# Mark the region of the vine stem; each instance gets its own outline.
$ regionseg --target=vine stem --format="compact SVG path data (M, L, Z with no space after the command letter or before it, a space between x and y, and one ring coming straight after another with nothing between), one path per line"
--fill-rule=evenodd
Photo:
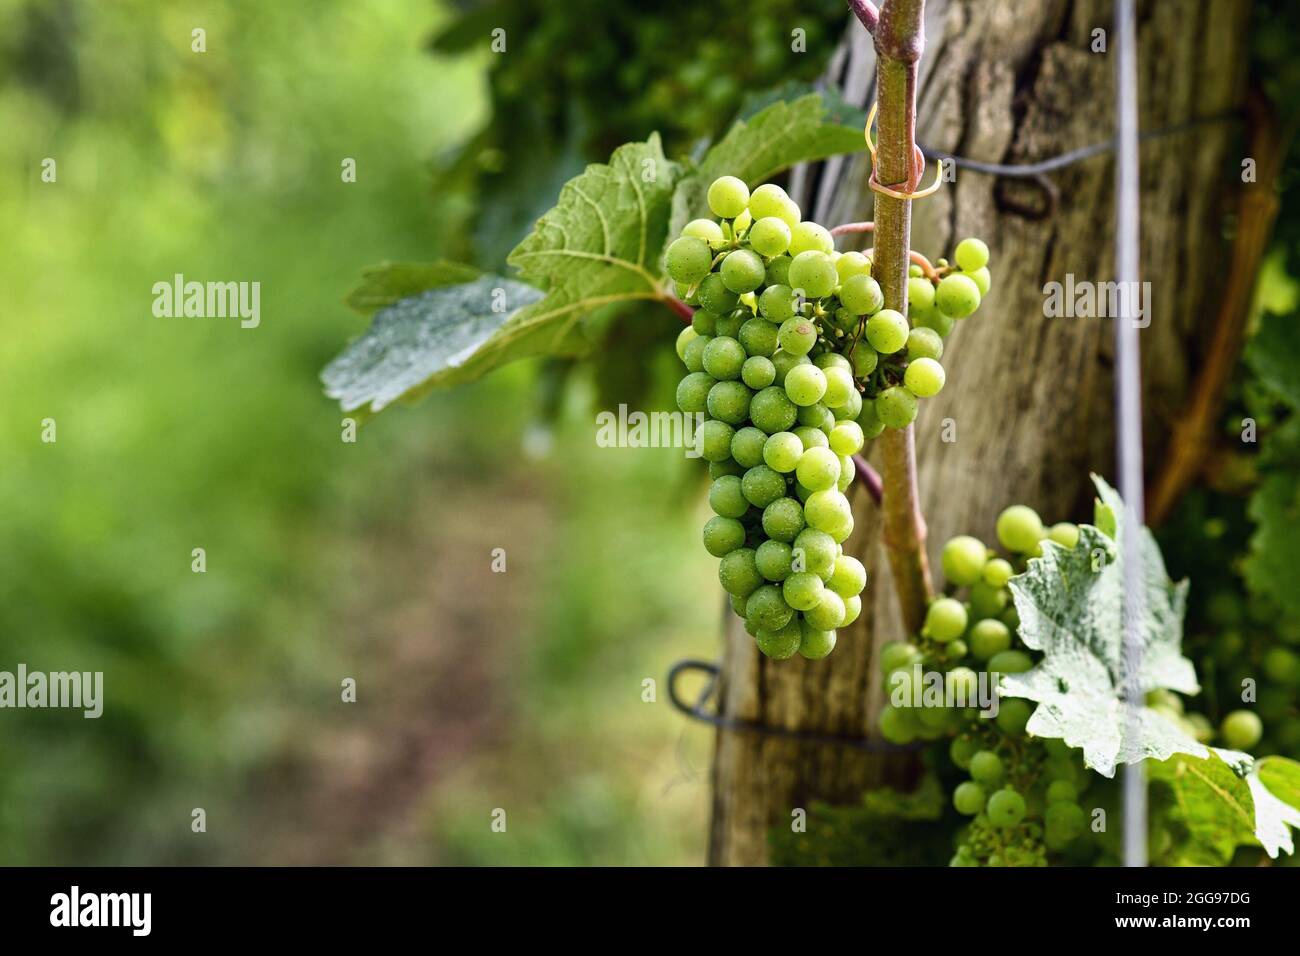
M915 109L918 64L924 48L924 0L884 0L873 33L877 57L878 141L874 174L878 183L905 192L914 192L923 170L916 160ZM881 434L883 537L905 629L911 634L920 631L933 590L925 548L926 530L919 502L913 425L901 430L888 428ZM875 192L873 274L883 290L886 305L906 315L910 238L911 201Z

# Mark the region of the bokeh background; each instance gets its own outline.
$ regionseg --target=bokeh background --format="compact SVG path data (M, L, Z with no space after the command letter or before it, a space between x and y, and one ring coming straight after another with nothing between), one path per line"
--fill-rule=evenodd
M108 703L99 721L61 710L0 712L0 864L293 863L532 864L700 863L706 836L710 734L671 711L662 678L673 659L717 653L720 610L711 561L699 545L701 475L672 450L596 449L591 410L628 400L670 406L672 315L649 311L617 333L638 345L601 364L525 363L365 423L355 444L341 441L341 412L322 395L317 373L366 322L341 303L366 264L452 257L496 268L567 178L623 141L661 129L670 155L689 152L779 85L811 80L822 71L848 19L839 0L738 3L511 2L180 0L0 0L0 669L104 670ZM1238 485L1199 489L1169 538L1171 566L1213 582L1190 627L1204 644L1278 631L1234 571L1196 565L1210 536L1245 553L1252 530L1250 463ZM180 272L190 279L262 282L261 327L244 330L233 320L153 318L151 285ZM1260 307L1294 314L1295 227L1272 255ZM1281 88L1298 85L1284 31L1260 31ZM798 15L808 52L791 54L784 24ZM511 55L491 54L484 36L504 26ZM488 830L496 807L508 811L508 839ZM357 680L357 703L340 701L341 680ZM505 548L508 572L491 573L492 549ZM357 182L340 181L343 158L357 160ZM44 158L57 160L57 183L40 181ZM193 548L206 549L207 573L191 572ZM39 440L45 418L57 421L57 443ZM207 833L190 831L196 807L207 811ZM190 51L194 28L206 30L206 53ZM1232 401L1269 405L1246 386ZM655 703L642 700L645 679L659 680Z

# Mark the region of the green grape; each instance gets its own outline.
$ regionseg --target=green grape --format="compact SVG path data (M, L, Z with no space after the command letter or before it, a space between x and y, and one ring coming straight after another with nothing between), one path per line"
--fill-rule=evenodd
M701 218L690 221L684 226L680 235L695 237L709 243L720 243L724 241L723 231L718 223L710 219Z
M735 432L731 426L719 421L711 420L703 423L698 432L701 456L709 462L721 462L731 457L731 445Z
M783 476L765 464L759 464L747 470L741 480L743 497L757 508L765 508L786 494L786 482Z
M1254 747L1262 737L1263 729L1262 722L1257 714L1249 710L1238 709L1227 714L1221 723L1220 734L1227 747L1236 750L1244 750Z
M716 557L722 557L745 544L746 532L739 520L715 514L705 525L703 531L703 542L708 553Z
M978 287L972 279L962 274L949 274L940 281L935 294L935 304L941 312L955 319L960 319L970 315L979 307L981 296Z
M916 719L910 708L899 708L888 706L882 709L879 720L879 728L884 739L892 743L901 745L911 743L916 737Z
M761 390L773 384L776 374L775 366L770 359L759 355L753 355L745 361L741 371L741 379L747 386L756 391Z
M801 623L801 642L799 650L800 655L809 660L817 660L825 658L835 647L837 636L834 629L819 629L811 625L810 620L804 619Z
M800 253L794 257L790 266L788 282L796 291L802 290L805 297L813 299L822 298L831 294L834 290L838 281L838 274L830 258L820 251L809 250Z
M987 797L984 788L972 781L965 781L957 786L953 795L953 803L955 808L961 815L974 816L983 811Z
M969 636L969 645L972 655L982 661L988 660L996 654L1009 648L1011 641L1010 631L1002 622L995 619L984 619L976 622L971 628Z
M796 474L799 482L812 491L822 491L836 486L840 476L840 465L838 456L828 448L814 447L802 451L797 460Z
M835 264L841 285L848 279L855 276L871 276L872 263L869 257L859 251L844 252L836 261Z
M747 513L750 504L743 494L741 485L742 479L732 475L725 475L715 480L711 485L708 497L710 505L717 515L738 519Z
M856 421L863 430L864 439L871 440L880 435L886 426L879 418L875 407L875 403L871 401L865 401Z
M920 650L910 642L893 640L882 645L879 664L882 673L887 674L900 669L909 667L921 661L922 657Z
M796 434L782 431L774 434L767 438L763 451L764 462L776 472L787 473L795 470L803 453L803 444Z
M960 736L953 739L949 748L949 755L954 764L960 769L965 770L969 768L972 756L978 751L979 747L974 738L967 736Z
M700 336L716 336L716 325L719 315L704 308L696 309L692 319L692 327Z
M985 565L982 574L982 578L985 583L996 588L1004 588L1014 574L1014 569L1008 561L1000 558L990 559Z
M943 643L957 639L964 633L967 625L967 612L963 604L955 599L945 597L934 600L928 607L922 633L934 640Z
M862 601L860 595L854 595L844 598L845 610L845 617L840 627L846 627L853 623L860 617L862 609Z
M819 630L834 630L842 625L846 611L843 598L832 590L824 587L817 605L804 612L804 619L806 623Z
M858 342L852 353L851 360L855 377L866 379L877 367L879 359L879 354L865 342Z
M830 430L835 426L835 416L821 403L814 403L813 405L799 407L797 415L799 423L819 430L829 435Z
M845 356L833 351L827 351L818 355L812 360L813 364L825 371L835 367L841 368L847 371L851 371L851 364Z
M746 426L734 432L731 442L731 455L739 465L747 469L763 463L763 448L767 438L766 434L752 426Z
M1032 668L1033 664L1028 655L1021 651L1013 649L996 653L988 660L987 669L991 672L1002 674L1014 674L1026 672Z
M743 619L745 615L745 609L746 599L735 595L728 594L727 597L733 612L738 616Z
M944 349L942 337L932 329L923 327L912 328L909 333L906 345L906 354L909 361L924 358L935 360L940 359Z
M1044 814L1044 823L1046 831L1053 838L1052 842L1059 844L1066 843L1083 833L1087 826L1087 818L1083 809L1075 801L1059 800L1049 803ZM1056 781L1053 786L1065 783L1064 781Z
M1049 805L1056 802L1072 803L1077 801L1078 795L1078 789L1072 782L1064 780L1054 780L1048 787L1046 793L1046 799Z
M739 342L749 356L769 357L776 351L777 343L778 326L765 319L755 317L744 322L739 331Z
M792 228L799 220L799 210L781 186L769 183L758 186L749 197L749 211L756 220L772 216L779 218ZM793 206L794 222L790 222L790 211Z
M716 462L709 462L708 469L708 475L711 480L715 480L725 475L734 475L738 477L744 474L744 469L732 459L729 458L724 460Z
M691 306L699 306L698 297L690 283L685 283L674 281L674 290L677 297L684 303Z
M746 209L736 216L732 224L733 235L740 237L745 237L753 222L752 214Z
M866 340L880 354L894 354L905 347L910 329L906 319L897 311L890 309L883 309L869 319L866 326Z
M761 575L769 581L782 582L792 573L792 546L784 542L769 539L762 542L756 550L756 565Z
M785 627L794 615L794 610L785 602L780 588L771 584L762 584L747 599L745 616L760 630L775 631Z
M785 376L784 386L785 394L795 406L809 406L818 403L825 393L827 386L826 374L820 369L810 363L792 368Z
M720 272L726 288L736 293L747 293L759 288L764 282L766 271L762 259L755 253L746 249L738 249L731 252L723 259Z
M875 401L875 413L884 425L897 429L905 428L915 420L917 413L917 400L915 395L904 387L895 386L883 390Z
M822 399L826 405L832 409L842 408L850 402L851 396L856 391L851 372L846 368L833 366L824 370L826 385Z
M720 381L710 389L706 402L708 414L714 418L735 426L741 426L749 415L752 392L740 381Z
M825 589L822 579L814 573L805 571L792 573L783 581L783 598L792 608L805 612L819 605L821 595Z
M805 355L794 355L779 349L772 357L773 364L776 370L776 376L775 384L783 387L786 374L796 366L810 364L811 360Z
M759 310L768 320L779 324L795 317L795 298L794 291L788 285L780 284L772 284L767 286L759 296L758 303Z
M921 313L926 313L934 309L935 297L935 289L931 281L923 276L908 278L908 293L909 311L914 317Z
M722 176L712 182L707 190L707 202L712 213L722 219L733 219L745 212L750 199L750 193L745 183L734 176Z
M802 221L791 228L791 240L789 246L791 255L797 258L802 253L808 251L815 251L826 254L832 253L834 246L834 241L827 229L812 221Z
M683 351L682 359L688 372L703 372L703 356L705 348L714 338L706 335L698 335L687 343Z
M836 593L845 599L859 595L865 588L867 577L866 569L858 559L849 555L840 555L835 558L834 569L827 584Z
M861 323L861 318L853 313L848 308L841 306L836 309L831 317L831 321L834 327L845 333L851 333L855 331Z
M793 433L799 438L804 450L815 447L829 448L829 441L826 433L820 429L809 426L801 425L793 429Z
M907 365L904 377L904 383L910 392L920 398L932 397L942 391L946 378L944 370L940 363L930 358L917 358Z
M838 555L838 546L832 537L824 532L811 528L805 528L794 540L792 554L792 569L799 572L810 572L827 582L833 573Z
M766 656L775 660L785 660L791 658L799 651L802 639L800 622L793 617L783 628L777 631L769 631L759 630L754 636L759 650Z
M949 584L960 586L969 586L980 580L987 561L987 548L982 542L972 536L960 535L951 539L945 544L941 554L941 564L945 578Z
M980 291L981 297L987 294L991 285L991 274L987 266L969 273L970 277Z
M859 316L875 314L883 308L884 304L883 294L876 280L867 275L853 275L842 282L838 294L841 303L852 313Z
M852 511L847 498L837 490L822 490L811 493L804 505L805 518L809 526L827 533L838 543L843 542L852 533L853 525Z
M795 498L784 497L772 502L762 511L762 529L770 538L787 543L792 542L805 525L804 510Z
M792 427L796 419L797 406L789 400L783 388L776 386L771 386L758 392L751 401L749 411L754 425L769 434L787 430ZM780 381L780 364L776 358L783 353L779 352L773 358L774 365L777 369L778 381Z
M929 328L939 333L941 337L947 337L952 331L955 326L955 320L936 308L916 318L918 326Z
M999 711L995 719L998 728L1009 737L1019 737L1024 734L1026 725L1032 714L1033 708L1027 701L1017 698L1009 698L1001 701L999 705Z
M811 320L797 316L786 321L779 327L778 340L781 350L791 355L800 356L806 356L818 339L816 326Z
M970 598L971 608L976 618L993 618L1000 614L1006 606L1010 596L1006 590L991 587L981 579L971 587Z
M971 756L969 770L971 776L973 780L988 787L998 786L1003 780L1005 775L1005 769L1001 758L994 752L987 750L979 750Z
M707 396L716 381L701 370L689 374L680 381L676 391L676 399L679 409L683 412L691 414L705 412L707 405Z
M764 582L756 567L753 550L748 548L740 548L730 552L721 559L719 570L719 579L722 586L728 594L746 598Z
M722 276L718 273L711 273L701 280L697 294L702 308L719 315L727 314L736 308L739 301L738 294L728 289Z
M863 447L865 443L864 433L860 425L855 421L840 421L835 424L830 433L828 440L829 447L839 456L850 456L858 453Z
M961 240L956 247L954 253L954 259L961 270L968 273L985 267L989 260L989 251L987 245L980 239L971 237Z
M1286 647L1273 647L1266 652L1261 662L1264 673L1271 682L1284 685L1291 685L1300 682L1300 658Z
M852 457L848 456L839 456L840 466L840 476L837 482L836 487L841 493L845 493L855 479L857 471L855 463Z
M711 272L713 256L706 241L692 236L684 236L675 240L668 248L666 255L666 265L670 276L677 282L689 285L697 283Z
M771 285L788 285L789 269L792 261L790 257L784 255L775 257L768 262L766 269L766 284Z
M685 360L685 350L687 345L694 339L698 337L698 334L692 326L687 326L681 330L676 339L675 349L680 359Z
M991 822L996 826L1006 828L1016 826L1024 817L1026 808L1024 799L1018 792L1009 788L1003 788L989 796L986 809L986 814Z
M1047 533L1048 538L1068 549L1073 549L1079 540L1080 534L1078 526L1068 522L1061 522L1052 526Z
M704 349L703 358L703 370L714 378L721 381L738 379L746 357L746 350L737 339L719 336L710 340Z
M791 229L783 220L775 216L768 216L756 220L750 230L748 237L752 249L768 258L784 254L791 244Z
M996 523L996 531L999 542L1009 551L1015 553L1027 553L1036 549L1045 532L1040 518L1034 510L1024 505L1013 505L1004 510L999 516Z
M864 399L855 387L850 387L847 399L841 404L835 406L831 409L834 420L839 421L855 421L861 412Z

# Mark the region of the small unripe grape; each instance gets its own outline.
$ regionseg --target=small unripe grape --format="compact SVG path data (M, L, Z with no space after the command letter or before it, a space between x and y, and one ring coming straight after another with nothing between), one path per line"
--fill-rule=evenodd
M777 631L758 630L754 637L758 648L766 656L774 660L785 660L794 656L800 649L802 638L800 622L792 617L785 627Z
M765 319L756 317L743 322L738 334L739 342L748 356L770 357L777 350L779 326Z
M801 624L801 642L799 650L800 655L809 660L818 660L826 657L834 649L837 637L834 629L818 629L812 626L810 621L805 619Z
M788 430L796 421L797 407L788 397L782 387L774 385L763 389L754 396L750 405L750 414L753 424L768 434ZM772 359L780 382L780 364L777 359L782 353L778 352Z
M836 269L839 276L841 284L853 276L870 276L872 264L870 259L861 252L851 251L842 254L835 262Z
M703 531L703 542L707 552L716 557L722 557L744 545L746 535L744 527L738 519L715 515L705 525Z
M863 430L864 439L869 440L873 439L881 434L886 426L878 416L874 401L864 401L862 409L856 420L859 425Z
M923 627L923 633L932 639L942 643L957 639L964 633L967 625L967 613L963 603L951 598L938 598L929 605Z
M969 273L970 277L975 283L980 292L982 297L987 294L991 285L991 275L988 268L984 267Z
M897 744L907 744L916 739L916 720L911 708L899 708L888 706L882 709L879 720L879 727L882 735L887 741Z
M936 308L916 318L918 326L932 329L945 338L950 334L955 326L955 319L943 313Z
M897 429L905 428L915 420L918 408L916 396L904 387L891 387L882 392L874 402L876 415L884 425Z
M857 594L844 599L845 609L845 617L840 627L847 627L859 618L862 610L862 599Z
M707 409L707 397L715 382L713 378L702 371L690 373L681 380L676 391L676 400L680 410L689 414L702 413Z
M797 205L779 185L769 183L758 186L749 197L749 211L756 220L768 217L776 217L782 219L791 228L800 221L800 212Z
M965 781L957 786L954 791L953 800L954 808L960 813L967 816L974 816L978 814L984 809L987 797L983 787L973 781Z
M869 319L866 326L866 337L869 344L880 354L893 354L905 347L910 329L906 320L901 313L891 309L885 309L878 312Z
M1034 510L1024 505L1013 505L1004 510L997 519L996 532L1000 543L1009 551L1015 553L1029 553L1036 549L1045 532L1040 518Z
M838 275L830 258L820 251L810 250L800 253L791 261L788 282L796 291L801 290L807 298L816 299L830 295L834 290L838 282Z
M829 434L828 445L837 455L850 456L858 453L862 448L865 442L864 434L860 425L855 421L842 421L836 423Z
M804 619L807 624L819 630L834 630L842 625L845 615L845 607L843 598L829 588L824 588L819 598L818 604L811 609L804 612Z
M1009 648L1011 640L1010 632L1004 623L995 619L986 619L976 622L971 628L969 639L970 652L979 660L988 660L996 654Z
M847 498L837 490L814 491L804 504L805 518L809 526L827 533L838 543L843 542L852 533L853 525L852 512Z
M723 422L711 420L705 422L698 431L700 452L703 458L711 462L721 462L731 457L731 445L735 432L731 426Z
M714 336L697 335L697 337L688 342L683 351L683 362L689 372L698 372L703 371L703 359L704 351Z
M729 458L716 462L709 462L707 471L710 480L715 480L726 475L733 475L739 477L743 475L744 469L733 459Z
M817 447L829 449L829 436L819 428L801 425L792 430L794 434L798 436L805 450Z
M936 290L935 303L943 313L956 319L964 318L975 312L980 303L981 295L978 287L972 279L962 274L950 274L941 280Z
M791 574L792 558L792 549L790 544L769 539L760 544L756 551L756 565L763 577L770 581L779 582L783 581Z
M868 275L858 274L843 280L838 293L839 298L844 307L857 316L878 313L883 307L884 301L882 292L876 280Z
M828 448L813 447L803 451L797 460L796 474L799 482L812 491L826 490L835 486L840 476L840 466L838 456Z
M1258 715L1251 711L1239 709L1228 713L1221 722L1220 733L1224 742L1230 749L1245 750L1257 744L1263 734L1263 725Z
M906 353L909 361L921 358L927 358L937 360L941 358L944 350L942 337L932 329L924 327L912 328L909 333L906 345Z
M798 571L807 571L818 575L824 582L832 576L838 556L838 546L831 536L813 528L806 528L795 538L793 557Z
M795 296L793 290L789 286L781 284L775 284L767 286L759 296L758 301L759 310L768 320L778 323L782 323L794 317L795 313Z
M987 663L987 670L1000 674L1012 674L1023 673L1031 669L1033 665L1032 661L1027 654L1018 650L1007 650L995 654Z
M711 507L715 513L724 517L739 518L745 515L749 509L749 501L743 496L741 479L733 475L724 475L714 481L710 487L708 498Z
M794 433L782 431L767 438L763 451L763 462L777 472L788 473L795 470L804 452L803 445L799 438Z
M851 372L845 367L833 366L824 370L826 381L826 386L822 400L832 410L842 407L849 402L856 391Z
M721 243L724 239L723 231L718 223L710 219L700 218L688 222L681 232L681 236L692 236L710 243Z
M716 325L719 315L702 307L696 310L692 319L691 327L700 335L712 336L716 334Z
M748 233L748 239L753 250L766 257L773 257L783 254L790 247L791 239L790 227L781 219L774 216L769 216L756 220Z
M986 750L981 750L973 754L970 761L969 771L973 780L986 786L998 786L1004 778L1005 772L1002 760L996 753Z
M761 630L778 630L786 626L794 615L794 610L785 602L780 588L771 584L762 584L747 598L745 617Z
M679 358L685 360L685 348L692 340L698 337L698 332L691 326L687 326L681 330L677 337L675 347Z
M797 356L806 355L810 351L817 341L817 327L811 320L797 316L787 320L780 326L778 334L778 342L781 349L788 354Z
M879 354L865 342L858 342L854 348L850 360L856 377L865 379L874 371L878 364Z
M957 736L951 743L949 749L949 755L955 765L960 769L966 770L969 768L971 759L978 750L979 746L974 738L967 736Z
M741 381L720 381L710 389L706 403L706 408L710 416L736 427L741 426L749 416L752 393Z
M766 357L755 355L747 359L742 367L741 376L743 382L752 389L759 390L772 385L775 379L775 368L771 360Z
M749 503L759 508L765 508L786 494L786 483L783 475L764 463L750 468L746 471L741 479L742 494Z
M760 257L752 251L744 249L738 249L731 252L723 259L720 272L726 288L736 293L746 293L759 288L763 283L765 276L765 267Z
M798 406L807 406L815 404L821 400L826 391L827 385L826 373L810 363L792 368L785 376L784 389L791 402Z
M840 353L829 351L819 355L813 360L813 364L825 371L832 367L838 367L847 370L851 370L851 365L848 359Z
M727 288L722 276L717 273L711 273L701 280L697 294L701 307L720 316L730 312L735 308L738 302L738 294Z
M987 245L980 239L972 237L961 240L954 251L954 259L961 270L968 273L985 267L989 259L989 251Z
M834 426L835 422L833 414L821 403L814 403L813 405L800 407L798 414L798 419L801 424L816 428L829 435L830 431Z
M834 591L846 600L861 593L865 587L867 579L867 572L861 561L850 555L840 555L835 558L834 569L827 584Z
M789 268L792 261L788 255L783 255L774 258L769 261L766 268L766 284L771 285L788 285Z
M1026 725L1032 714L1033 708L1029 702L1018 698L1011 698L1000 701L999 711L995 720L998 727L1005 735L1012 737L1018 737L1024 734Z
M828 230L814 222L806 221L799 223L791 228L791 239L789 247L792 256L796 257L801 253L811 250L829 254L834 250L834 241Z
M983 542L969 535L960 535L951 539L945 544L941 554L941 565L948 583L960 586L969 586L979 581L987 560L987 549Z
M733 176L721 176L709 186L707 193L708 204L714 215L724 219L734 219L745 211L750 198L749 190L744 182Z
M1080 535L1079 528L1073 524L1066 521L1052 526L1047 533L1048 538L1068 549L1073 549L1079 540Z
M675 240L669 247L666 254L666 264L669 274L675 281L689 285L699 282L711 271L713 255L705 241L693 236L684 236Z
M813 572L794 572L785 579L783 585L783 597L789 605L797 610L806 612L818 604L825 585L821 578Z
M746 598L764 582L759 573L755 561L755 552L748 548L740 548L730 552L722 558L719 568L719 580L726 592L737 597Z
M988 561L984 568L982 575L984 582L995 588L1005 587L1013 575L1014 570L1011 564L1002 558L996 558Z
M747 356L745 348L736 339L720 336L710 340L703 350L703 370L720 382L739 378L741 369Z
M908 278L908 291L909 313L914 315L931 311L934 307L935 301L935 289L931 281L923 276Z
M794 355L780 349L771 357L776 371L776 377L775 384L779 386L784 384L785 377L791 369L799 365L810 364L810 359L805 355Z
M1013 789L1005 788L995 792L989 797L985 811L991 823L999 827L1009 828L1019 824L1025 814L1025 803L1023 797Z
M768 437L764 432L752 426L746 426L736 431L732 437L730 449L732 458L745 469L752 468L763 462L763 450Z
M944 370L940 363L930 358L919 358L909 363L904 375L904 383L911 392L921 398L931 397L942 391L946 378Z
M793 541L797 535L805 526L803 507L795 498L783 497L771 503L763 510L762 521L763 532L770 538L788 543Z

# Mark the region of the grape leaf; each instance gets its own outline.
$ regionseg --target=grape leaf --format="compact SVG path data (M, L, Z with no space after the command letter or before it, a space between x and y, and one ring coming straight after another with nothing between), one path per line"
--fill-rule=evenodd
M345 296L345 303L362 314L369 315L377 310L394 304L402 299L430 289L472 281L480 275L480 270L468 265L445 260L431 263L382 263L363 269L361 283Z
M321 374L328 396L339 401L345 412L367 406L369 411L377 412L400 398L412 398L430 387L472 380L497 363L498 351L491 346L502 337L504 328L542 298L542 292L531 286L489 274L469 282L444 286L404 298L380 310L367 331L347 347Z
M720 175L735 175L753 188L780 172L796 164L866 149L862 126L843 125L843 111L832 114L822 94L814 92L791 102L775 101L747 120L737 121L723 138L708 150L696 168L680 181L672 198L671 234L676 235L690 219L708 215L707 188Z
M609 165L593 164L563 187L558 202L508 258L526 282L490 275L433 289L390 303L376 314L371 327L322 372L328 396L338 399L346 412L366 405L375 413L399 398L412 399L433 387L468 382L510 361L536 355L580 355L591 346L580 324L586 317L621 303L661 298L663 294L651 264L657 262L664 239L672 190L680 167L664 158L657 135L644 143L627 144L614 152ZM381 301L404 283L424 281L431 276L391 271L367 286L367 301Z
M1300 411L1300 323L1294 315L1285 316L1269 313L1264 315L1257 330L1246 350L1246 360L1260 380L1273 392L1293 409Z
M1256 525L1243 566L1244 577L1250 590L1255 594L1268 596L1275 601L1284 616L1300 616L1300 589L1295 586L1295 569L1300 566L1300 537L1294 531L1300 523L1300 490L1293 472L1279 471L1266 476L1252 496L1248 506L1248 515Z
M1043 660L1027 673L1002 677L1002 692L1040 702L1026 729L1037 736L1061 738L1072 747L1082 748L1088 765L1109 778L1118 763L1129 763L1149 757L1161 761L1178 752L1204 752L1204 748L1154 710L1143 706L1136 715L1136 726L1129 726L1129 711L1121 697L1126 681L1122 644L1123 558L1115 541L1096 526L1081 525L1079 541L1072 550L1044 540L1042 558L1031 559L1028 571L1012 579L1010 586L1020 620L1020 634L1026 645L1045 654ZM1138 626L1142 649L1138 682L1143 692L1163 688L1191 695L1199 691L1192 663L1182 656L1180 646L1187 585L1169 582L1157 543L1145 527L1140 535L1144 575L1144 609ZM1094 475L1108 525L1113 521L1118 534L1123 525L1123 506L1116 492Z

